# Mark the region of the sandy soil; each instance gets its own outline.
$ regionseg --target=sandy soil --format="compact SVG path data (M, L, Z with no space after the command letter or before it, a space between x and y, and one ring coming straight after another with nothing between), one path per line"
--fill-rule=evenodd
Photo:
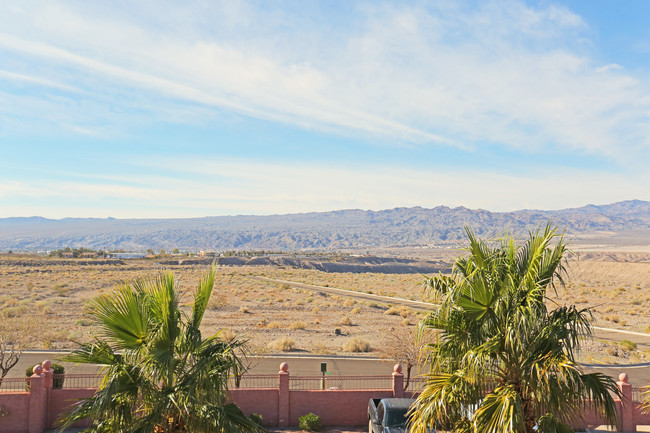
M260 281L250 278L257 275L417 300L422 296L421 275L408 274L328 273L312 270L263 267L222 267L209 309L204 320L204 332L212 333L224 328L226 333L241 333L250 339L251 351L260 354L279 351L278 340L284 340L284 348L321 354L340 353L355 338L371 347L373 356L380 354L378 349L386 345L386 336L414 328L420 316L408 308L396 308L383 303L358 301L336 295L319 294L308 290L292 289L281 284ZM84 303L93 296L111 289L115 284L156 274L163 269L152 260L126 261L122 264L73 262L54 259L0 255L0 334L19 333L30 348L66 348L75 346L73 341L83 341L92 337L94 330L84 311ZM593 308L596 325L650 333L650 254L590 252L575 254L569 260L569 277L567 286L559 290L552 302ZM583 361L614 363L642 362L650 359L650 354L605 341L591 343L583 355ZM170 270L176 275L180 288L187 292L187 302L205 266L166 266L164 270ZM451 260L451 253L438 252L439 256Z

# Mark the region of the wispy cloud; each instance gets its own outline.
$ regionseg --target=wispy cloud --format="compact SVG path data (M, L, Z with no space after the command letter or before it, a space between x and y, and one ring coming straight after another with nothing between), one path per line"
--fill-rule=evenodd
M133 6L131 18L88 3L25 2L24 12L3 13L0 47L23 60L25 70L32 61L47 62L64 86L71 86L81 73L80 84L98 93L97 89L117 85L179 101L307 127L347 134L368 134L392 141L431 142L457 146L470 146L503 143L512 147L533 149L548 146L619 157L632 148L649 150L650 87L645 76L636 76L622 68L599 64L588 46L572 43L588 25L578 16L562 6L547 4L535 7L514 1L472 4L446 2L430 6L373 4L352 8L354 23L314 22L307 9L289 12L241 3L237 7L221 4L195 9L170 3ZM16 71L4 72L23 77L18 61ZM114 102L128 108L127 99ZM135 98L141 102L148 97L138 94Z
M257 214L321 211L350 208L372 209L376 210L401 206L417 206L434 207L441 204L504 211L526 208L554 209L596 203L604 203L617 200L621 190L625 190L629 198L641 196L650 178L646 175L641 184L625 177L606 173L566 172L560 169L550 173L546 169L520 176L499 174L491 171L469 171L461 174L454 170L439 170L433 175L430 171L398 168L390 165L376 166L356 164L338 168L316 163L289 164L222 158L213 160L179 157L172 160L165 159L134 161L140 174L152 169L155 174L110 176L88 173L75 175L73 179L60 174L46 184L36 181L0 182L0 198L4 203L0 216L41 215L50 217L79 216L152 217L190 217L212 215ZM43 201L56 200L59 208L43 211ZM583 180L590 175L589 183Z
M569 207L632 198L648 199L650 144L650 74L642 67L630 68L625 59L603 56L588 22L564 6L543 1L533 5L522 1L350 2L295 2L289 7L278 3L217 1L180 5L176 2L101 2L24 0L0 14L0 148L14 150L0 162L0 215L155 217L301 212L347 208L379 209L406 206L460 205L498 210ZM15 149L45 149L52 161L39 160L41 154ZM250 145L241 136L248 126L256 130L248 135L259 141ZM346 153L346 162L335 152L348 145L355 149ZM204 127L196 128L173 128L179 124ZM266 141L267 128L277 135ZM65 148L71 135L76 143ZM310 153L306 147L324 147ZM60 155L49 148L60 146Z
M59 89L72 92L76 92L80 90L75 87L52 81L44 78L38 77L15 73L8 71L0 70L0 80L3 79L32 84Z

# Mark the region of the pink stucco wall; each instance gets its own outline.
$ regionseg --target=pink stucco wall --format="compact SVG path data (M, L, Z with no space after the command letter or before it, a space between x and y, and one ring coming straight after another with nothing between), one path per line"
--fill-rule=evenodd
M48 426L56 426L58 419L71 410L71 406L73 405L81 399L90 397L94 394L95 390L94 388L89 388L85 389L51 389L49 399L48 422ZM75 423L74 426L89 426L89 421Z
M253 413L262 414L264 425L271 426L297 426L299 417L311 412L320 416L324 426L342 425L359 426L367 424L367 406L370 398L384 398L402 395L403 376L397 371L393 374L393 389L363 390L291 390L288 366L284 363L278 375L278 388L243 388L231 390L232 398L248 416ZM54 427L58 419L69 410L70 406L80 399L91 397L95 389L52 389L51 370L44 374L31 376L30 392L14 392L0 393L0 405L7 409L8 416L0 417L0 433L42 433L44 429ZM618 431L634 431L636 425L650 425L650 414L641 414L638 403L632 403L632 388L628 381L627 375L622 375L618 385L623 395L623 401L617 401L619 416ZM594 410L587 407L581 420L573 423L576 428L603 424L601 418Z
M369 398L388 398L393 396L392 390L309 390L291 391L289 397L290 408L289 415L289 426L297 426L299 417L311 412L319 416L323 426L345 425L350 426L366 425L368 421L367 415Z
M239 406L246 415L257 414L262 415L263 425L268 426L278 426L278 389L259 389L251 388L249 389L237 389L231 390L231 394L235 403Z
M30 394L27 392L13 392L11 393L0 393L0 406L4 406L7 410L9 416L0 417L0 432L5 433L23 433L28 430L29 408L29 398Z
M645 426L650 425L650 413L642 413L640 409L640 403L635 403L635 411L634 420L637 426L638 425L643 425Z

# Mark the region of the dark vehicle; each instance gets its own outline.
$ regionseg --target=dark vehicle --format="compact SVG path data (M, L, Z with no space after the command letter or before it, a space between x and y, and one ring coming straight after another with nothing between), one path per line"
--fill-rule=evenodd
M369 433L406 433L407 415L409 408L415 400L407 398L386 398L382 399L370 399L368 408L369 428Z

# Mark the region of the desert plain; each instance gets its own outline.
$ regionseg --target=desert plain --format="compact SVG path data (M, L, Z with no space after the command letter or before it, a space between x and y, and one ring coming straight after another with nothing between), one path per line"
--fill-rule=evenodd
M301 288L293 288L290 284L263 280L258 277L303 283L413 300L422 300L424 275L416 273L331 272L282 266L231 266L221 265L214 290L203 324L205 334L220 331L225 338L237 334L247 339L250 351L255 354L286 352L321 354L351 353L387 356L387 348L396 337L403 338L411 333L424 313L404 306ZM90 260L53 258L35 255L1 254L0 259L0 333L20 341L24 347L34 349L67 349L75 347L76 343L91 340L96 333L86 307L87 301L99 293L106 293L118 284L153 276L161 272L173 272L183 295L182 301L189 303L199 279L210 265L181 259ZM551 295L548 304L571 305L592 309L595 326L650 334L650 252L592 251L571 252L566 261L567 275L566 284ZM615 364L637 363L650 360L650 353L627 342L595 339L585 343L579 357L584 362ZM427 251L384 251L376 254L412 255L434 257L450 266L461 250Z

